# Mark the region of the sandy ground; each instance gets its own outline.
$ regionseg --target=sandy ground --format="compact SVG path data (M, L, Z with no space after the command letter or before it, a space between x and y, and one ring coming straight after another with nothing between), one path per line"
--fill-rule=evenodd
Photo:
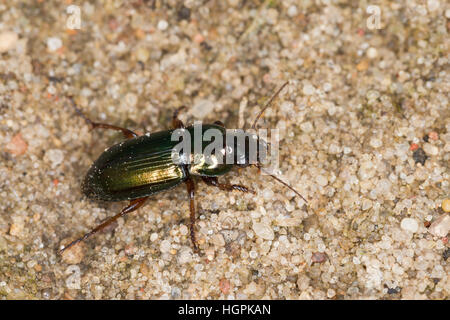
M372 299L448 299L450 286L448 258L450 125L449 116L449 2L439 0L398 2L374 1L381 13L364 1L242 1L106 1L7 1L0 3L0 257L0 298L5 299ZM188 232L189 205L185 186L152 197L144 208L121 219L113 227L59 256L57 249L121 210L127 203L100 203L86 199L80 191L80 182L91 164L105 148L123 139L118 132L91 131L63 99L70 94L89 117L142 132L168 129L174 108L185 103L190 109L180 117L186 122L223 120L227 127L236 128L240 119L249 125L269 96L286 80L290 83L260 123L262 127L280 129L280 173L308 199L308 206L292 192L253 169L232 172L221 180L250 186L258 195L222 192L197 183L198 235L203 257L193 254ZM69 4L80 4L81 24L77 29L77 8L67 13Z

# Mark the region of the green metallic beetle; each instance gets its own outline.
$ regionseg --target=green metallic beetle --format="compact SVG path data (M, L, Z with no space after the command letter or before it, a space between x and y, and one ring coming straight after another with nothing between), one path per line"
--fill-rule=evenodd
M234 166L245 167L253 165L262 170L292 190L306 201L300 194L286 183L275 176L265 171L261 166L261 159L258 153L256 165L249 162L249 150L239 150L244 154L244 158L231 164L223 161L213 166L208 162L177 163L173 162L173 151L178 142L171 139L175 129L184 129L194 136L194 126L185 127L183 123L178 118L178 114L185 106L175 110L172 121L173 129L139 136L131 130L107 124L94 122L89 119L77 108L73 99L69 98L75 110L93 128L111 129L121 131L127 139L126 141L116 144L104 151L91 167L86 175L82 185L82 191L89 199L108 201L122 201L127 200L131 201L121 212L110 218L89 232L60 249L59 253L86 239L124 215L140 208L150 196L173 188L182 183L186 184L190 202L190 236L195 252L199 252L195 232L195 185L192 177L200 177L206 184L228 191L254 192L246 187L241 185L219 183L217 177L225 174L231 170ZM225 138L226 130L223 124L218 121L213 124L207 124L202 126L201 136L209 129L219 130ZM256 124L262 114L270 105L273 100L288 83L285 83L271 98L258 115L253 124L252 129L256 129ZM238 154L237 150L241 147L235 143L231 145L231 153ZM202 138L202 152L207 145ZM258 136L251 134L255 139L259 140Z

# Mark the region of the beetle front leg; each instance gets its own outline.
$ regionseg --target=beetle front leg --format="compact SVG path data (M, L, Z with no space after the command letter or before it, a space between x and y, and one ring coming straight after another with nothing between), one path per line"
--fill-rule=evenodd
M247 193L251 193L254 194L256 193L252 190L244 186L235 184L225 184L219 183L218 178L216 177L202 177L202 180L208 185L217 187L222 190L227 191L231 191L235 190Z
M134 138L139 136L138 134L128 129L108 124L95 122L91 120L86 116L84 115L80 109L76 106L75 102L72 97L68 97L72 104L72 106L75 110L79 116L80 116L85 120L88 125L92 126L92 129L101 128L106 129L110 129L118 131L121 131L123 134L127 139Z
M185 181L187 188L188 194L190 202L190 225L189 223L191 241L193 245L194 249L194 252L199 253L199 249L197 245L195 230L196 215L195 210L195 185L192 179L193 178L189 178Z
M142 197L144 198L140 198L130 201L130 204L121 211L121 212L114 216L110 218L83 236L73 241L69 244L65 246L61 249L59 250L59 254L61 254L66 250L76 244L80 242L85 240L99 231L103 229L109 225L120 217L126 215L126 214L136 210L142 206L148 198L149 197Z
M179 112L182 110L186 109L187 107L183 105L175 110L172 119L172 127L175 129L185 128L184 124L178 117Z

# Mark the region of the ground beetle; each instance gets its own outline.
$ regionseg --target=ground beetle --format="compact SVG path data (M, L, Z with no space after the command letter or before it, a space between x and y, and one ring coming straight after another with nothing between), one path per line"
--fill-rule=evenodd
M71 104L77 113L93 128L100 128L121 131L128 140L114 145L103 152L90 168L82 184L82 192L90 199L109 201L122 201L127 200L131 201L121 212L107 220L86 234L59 250L60 253L98 232L119 218L141 207L150 196L160 192L168 190L184 182L186 184L190 202L190 236L195 252L199 252L195 234L195 185L193 180L194 176L200 177L206 184L228 191L254 192L245 186L220 183L217 177L225 174L231 170L233 166L245 167L252 165L263 171L293 191L307 202L299 193L286 183L268 172L261 165L261 160L254 164L249 163L248 150L244 150L246 161L240 163L228 164L224 162L220 165L212 167L205 163L188 165L184 164L175 164L172 159L172 150L177 142L170 139L173 130L180 128L190 131L194 131L193 126L185 127L183 123L178 117L178 112L186 107L182 106L173 113L172 123L173 129L149 134L139 135L128 129L108 124L94 122L85 116L70 97ZM256 129L257 122L263 113L271 104L274 99L288 83L286 82L269 100L253 122L252 129ZM226 136L226 129L220 121L216 121L215 123L201 126L203 131L212 128L220 130ZM230 145L231 149L237 149L238 145ZM259 139L255 134L251 135Z

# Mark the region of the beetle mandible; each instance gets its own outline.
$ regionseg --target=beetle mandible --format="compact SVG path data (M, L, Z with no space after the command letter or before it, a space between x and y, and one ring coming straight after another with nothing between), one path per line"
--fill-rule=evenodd
M89 169L82 183L82 191L89 199L109 201L121 201L128 200L129 204L120 212L99 225L81 237L73 241L59 250L60 254L77 243L83 241L121 217L143 206L147 199L154 194L171 189L184 182L186 186L190 202L190 220L189 225L191 241L195 252L199 253L195 231L195 186L193 177L199 177L208 185L227 191L254 192L243 185L220 183L217 178L227 173L235 166L242 167L253 165L293 191L307 203L305 198L288 184L264 169L258 153L256 163L250 163L248 149L243 150L245 157L242 161L231 164L223 162L212 167L207 163L203 162L199 164L175 163L172 157L172 152L176 142L171 139L173 131L177 129L184 129L191 133L195 130L193 126L185 127L183 123L178 117L178 113L186 107L182 106L175 111L172 118L172 129L149 134L140 135L128 129L109 124L94 122L84 115L76 105L72 97L68 97L73 107L92 129L99 128L121 131L127 140L117 144L105 150ZM271 97L259 113L253 123L251 129L256 130L258 120L265 111L288 83L287 81ZM202 125L202 133L209 129L216 129L220 131L226 136L226 128L219 120L212 124ZM234 154L238 154L237 149L241 147L234 143L227 146ZM256 140L260 140L257 135L251 134Z

